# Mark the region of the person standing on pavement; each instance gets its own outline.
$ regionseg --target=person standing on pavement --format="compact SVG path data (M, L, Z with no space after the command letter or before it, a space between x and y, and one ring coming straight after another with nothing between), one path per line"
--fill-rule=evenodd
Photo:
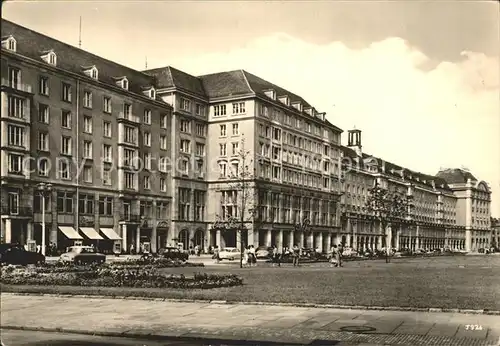
M296 243L293 247L292 252L293 266L299 266L300 249Z
M280 266L279 257L279 253L278 249L276 245L273 246L272 258L273 268L277 263L279 267Z
M251 265L256 266L257 264L256 258L256 254L255 249L253 245L250 245L249 254L249 258Z
M336 250L336 254L335 252L336 258L336 265L337 267L341 267L341 259L340 248L336 246L335 245Z
M331 255L330 262L332 267L337 267L338 265L338 257L337 259L338 250L336 245L333 245L331 249L331 252L330 257Z
M341 242L338 246L338 254L339 252L338 263L339 267L342 267L342 262L343 250L343 246Z
M218 263L220 262L220 260L219 247L216 245L214 249L214 256L217 264Z

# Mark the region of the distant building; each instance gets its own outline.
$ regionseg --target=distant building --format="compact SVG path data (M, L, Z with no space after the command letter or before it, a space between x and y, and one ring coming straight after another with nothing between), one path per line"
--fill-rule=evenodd
M490 206L491 192L487 184L463 169L443 170L435 176L415 172L362 152L360 129L348 131L348 147L341 146L342 131L300 96L243 70L193 76L172 67L165 67L140 72L115 63L2 19L2 56L1 175L1 242L41 242L42 202L41 183L53 185L51 191L45 191L46 243L53 242L61 249L77 241L95 243L108 252L119 242L124 250L141 250L141 244L149 244L151 251L179 243L186 249L192 246L239 246L238 232L213 228L217 220L241 216L239 194L229 175L241 172L244 163L252 173L252 200L246 204L255 211L254 217L246 219L242 243L263 246L291 247L295 244L324 251L339 243L361 250L391 246L401 249L431 249L443 247L473 251L491 244ZM394 223L387 234L365 208L366 199L375 183L408 196L409 216ZM247 163L237 155L242 145L249 151Z
M496 218L492 218L491 221L492 225L491 242L491 246L492 246L498 249L500 248L500 219Z

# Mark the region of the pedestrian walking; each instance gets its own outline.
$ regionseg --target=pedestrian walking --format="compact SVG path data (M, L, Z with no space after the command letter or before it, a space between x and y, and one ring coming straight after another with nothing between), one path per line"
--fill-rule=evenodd
M300 250L300 249L296 243L293 247L292 252L293 266L299 266Z
M330 262L332 267L337 267L338 265L337 257L338 251L337 246L335 245L333 245L330 252Z
M250 245L249 250L249 257L250 265L252 266L256 266L257 264L256 254L255 249L253 245Z
M342 244L339 244L338 247L337 256L338 266L341 267L342 267L342 261L343 249Z
M247 247L244 248L242 263L243 266L248 266L249 264L249 248Z
M273 267L277 264L279 266L280 266L281 258L281 254L279 252L279 248L278 250L277 246L273 246L272 260L273 266Z
M216 245L214 249L214 257L216 261L216 263L219 263L220 261L219 247Z

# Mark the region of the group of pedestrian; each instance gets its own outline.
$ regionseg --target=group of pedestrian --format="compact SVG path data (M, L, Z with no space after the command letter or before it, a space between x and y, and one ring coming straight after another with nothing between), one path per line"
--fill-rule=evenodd
M330 252L330 262L332 267L342 267L342 247L341 245L337 246L338 245L333 245Z
M243 259L242 261L243 265L252 266L256 266L257 264L256 251L254 246L252 245L248 245L250 246L245 247L243 255Z

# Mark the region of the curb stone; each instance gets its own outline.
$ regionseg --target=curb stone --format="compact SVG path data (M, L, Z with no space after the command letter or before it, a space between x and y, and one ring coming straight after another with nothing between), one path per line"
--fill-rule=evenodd
M12 330L50 332L85 335L150 340L170 340L174 339L180 341L198 341L219 343L230 340L234 343L239 343L243 334L246 343L251 342L270 344L277 344L276 341L264 340L259 337L251 338L247 332L239 335L220 333L212 334L211 332L203 331L198 333L186 330L181 332L170 331L162 334L154 334L147 330L104 331L95 331L60 328L33 327L17 326L2 326L3 329ZM324 341L330 344L330 340L335 343L339 342L358 345L406 345L410 344L423 345L438 345L471 346L471 345L484 346L494 346L487 340L471 338L433 337L418 335L394 334L355 334L347 332L331 332L325 337L319 339ZM304 341L298 341L305 338L296 338L298 339L288 343L290 346L295 345L304 345ZM316 332L305 337L310 340L318 341ZM279 344L284 345L281 341Z
M100 299L142 300L147 301L161 301L175 303L188 303L211 304L242 305L252 305L263 306L261 305L288 307L323 308L339 309L362 310L397 311L427 312L434 313L439 313L446 312L451 313L472 314L500 315L500 311L496 310L480 309L465 309L443 308L425 308L405 307L387 306L389 307L377 306L343 305L329 304L303 303L288 303L266 302L244 302L220 300L179 299L148 297L126 296L88 295L58 294L51 293L25 292L1 292L2 295L23 296L43 296L48 297L71 298Z

